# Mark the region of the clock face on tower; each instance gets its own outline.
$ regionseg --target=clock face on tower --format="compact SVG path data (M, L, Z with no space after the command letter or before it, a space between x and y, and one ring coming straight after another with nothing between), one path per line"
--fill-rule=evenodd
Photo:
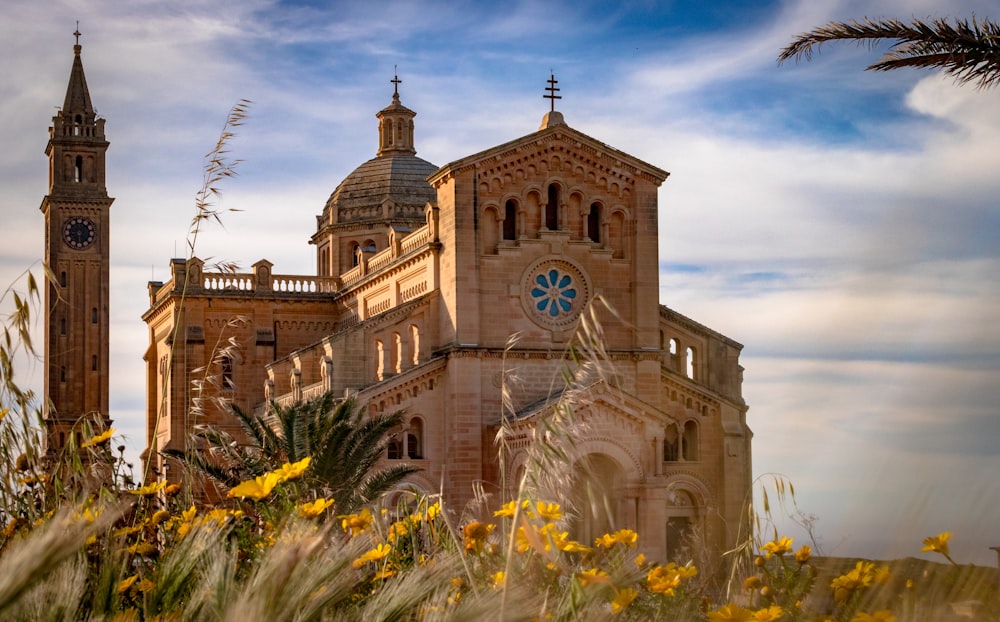
M84 217L71 217L66 222L63 229L63 239L67 245L76 250L82 250L87 248L93 243L96 238L97 227L93 221Z

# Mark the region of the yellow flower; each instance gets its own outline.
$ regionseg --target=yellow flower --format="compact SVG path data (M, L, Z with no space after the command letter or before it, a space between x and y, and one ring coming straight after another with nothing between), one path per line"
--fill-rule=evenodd
M883 584L887 583L891 575L890 568L884 565L874 570L873 579L876 584Z
M312 502L308 502L298 506L298 513L301 518L314 518L319 516L329 507L335 503L333 499L320 498Z
M753 622L752 613L748 610L735 604L730 603L713 612L708 612L708 622Z
M625 588L617 592L611 603L612 614L615 615L619 613L634 601L638 595L638 591L632 588Z
M482 523L474 520L463 528L463 541L466 552L481 552L487 539L495 527L495 525Z
M804 564L809 562L811 558L811 548L807 545L803 545L795 554L796 561L800 564Z
M228 492L227 498L239 497L243 498L250 497L256 501L260 501L270 495L275 486L279 483L279 476L276 471L257 477L255 479L242 482Z
M576 577L581 584L585 587L595 584L606 584L610 581L607 573L597 568L590 568L576 575Z
M635 547L637 542L637 532L627 529L623 529L611 534L606 534L602 536L595 541L595 546L610 548L616 544L622 544L631 547Z
M185 522L189 522L193 520L195 516L197 511L196 507L193 505L187 510L182 511L182 520Z
M675 596L675 589L680 586L682 580L697 576L697 569L693 566L678 566L673 561L664 566L657 566L651 569L647 575L647 587L652 591L670 597Z
M428 507L426 511L426 520L430 522L436 519L441 513L441 509L440 502L436 502Z
M645 555L643 553L639 553L634 559L634 562L637 567L640 567L645 563L646 559Z
M133 535L139 532L143 529L142 525L134 525L120 528L112 532L112 537L117 538L119 537Z
M506 577L504 571L499 571L491 574L491 579L494 587L498 589L502 588L504 586Z
M158 525L163 522L170 518L170 513L166 510L159 510L153 514L149 522L154 526Z
M354 561L352 566L355 568L361 568L366 562L379 562L389 555L393 548L387 543L383 543L370 550Z
M143 593L147 592L151 590L155 587L155 583L148 579L143 579L135 586L139 591Z
M785 554L792 552L792 546L793 538L781 537L764 545L762 549L765 553L765 557L769 559L774 555L782 556Z
M179 493L182 488L182 483L174 483L167 485L163 492L164 492L165 496L170 497L174 496Z
M784 614L783 609L779 606L774 605L769 607L763 608L752 613L752 617L750 619L754 622L774 622L780 619Z
M888 610L881 610L871 614L861 612L857 613L852 619L851 622L897 622L897 618Z
M561 551L568 553L587 553L593 551L590 548L568 538L568 532L552 532L551 537L552 543ZM551 548L546 544L546 551Z
M389 565L385 565L387 566L377 571L374 576L375 579L385 579L390 577L396 574L396 570Z
M836 578L831 581L831 586L834 592L834 598L837 603L842 603L846 601L852 593L863 588L871 586L874 580L874 565L872 562L858 561L854 569Z
M156 546L148 542L139 542L127 548L128 553L137 554L146 557L155 557L158 553Z
M517 500L513 500L503 505L499 510L494 512L494 517L500 517L513 518L514 515L517 508ZM527 509L529 506L529 500L524 500L521 505L522 509Z
M762 586L762 582L760 578L756 575L751 575L745 579L742 585L742 589L745 591L750 592L754 591L758 589Z
M98 435L92 437L80 445L81 449L93 446L98 446L109 442L116 430L113 428L109 428L108 430Z
M936 536L929 537L924 540L921 552L936 552L946 556L949 555L948 541L952 535L949 532L945 531Z
M154 496L162 490L167 485L167 481L160 481L129 491L131 494L139 496L148 497Z
M123 593L129 589L139 578L139 574L135 574L121 581L118 586L117 591L119 594Z
M538 501L536 504L536 508L540 517L552 521L559 520L563 516L560 505L557 503L549 503L542 501Z
M346 532L350 532L351 536L356 536L368 530L374 519L374 517L367 508L362 508L361 512L354 514L337 516L337 518L342 519L342 529Z
M278 483L295 480L301 477L308 467L311 461L311 457L306 457L299 461L292 464L288 463L283 464L281 467L273 472L278 478Z

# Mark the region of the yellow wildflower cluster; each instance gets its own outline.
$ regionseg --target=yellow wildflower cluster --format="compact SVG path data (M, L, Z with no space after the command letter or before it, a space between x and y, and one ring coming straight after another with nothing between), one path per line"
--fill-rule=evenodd
M487 524L477 521L472 521L463 528L463 543L466 552L474 552L479 553L483 552L487 539L496 526L492 524Z
M621 544L633 548L636 546L638 535L635 531L627 529L617 530L614 534L606 534L596 539L595 544L596 547L610 548L617 544Z
M844 603L855 593L876 583L885 583L889 577L889 570L887 566L876 567L873 562L859 561L853 569L844 574L833 579L831 584L834 594L834 598L837 603Z
M311 457L307 457L297 462L292 464L286 463L276 470L250 480L242 482L228 492L227 497L232 498L236 497L245 498L249 497L255 501L259 501L269 496L277 484L301 478L311 462Z
M764 545L762 548L765 554L765 558L769 559L773 556L779 556L779 557L792 552L792 548L793 538L781 537Z
M319 516L329 507L334 504L334 499L319 498L314 501L301 504L297 507L297 511L300 518L315 518Z
M947 557L949 554L949 549L948 542L951 537L950 533L946 531L936 536L932 536L925 539L924 538L922 552L937 552Z
M367 508L363 508L360 512L353 514L337 516L341 521L342 529L353 537L366 532L372 525L374 517Z
M697 575L697 569L693 566L678 566L675 562L671 562L664 566L656 566L649 571L646 580L648 589L652 592L671 597L675 596L675 590L680 587L683 581L691 578Z

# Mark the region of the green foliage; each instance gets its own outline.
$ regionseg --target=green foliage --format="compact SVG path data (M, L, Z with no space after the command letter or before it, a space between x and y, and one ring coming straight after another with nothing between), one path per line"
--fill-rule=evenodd
M893 42L888 52L877 62L866 68L870 70L885 71L906 67L938 68L953 76L960 83L974 83L980 88L989 88L1000 82L1000 23L974 17L970 20L956 19L953 24L944 18L927 21L913 19L909 24L893 19L885 19L842 22L833 22L797 36L779 55L778 64L791 59L811 59L813 52L826 42L844 40L873 45L884 40Z

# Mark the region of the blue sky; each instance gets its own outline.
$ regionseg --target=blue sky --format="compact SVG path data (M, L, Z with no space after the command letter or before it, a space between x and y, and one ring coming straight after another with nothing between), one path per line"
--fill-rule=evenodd
M71 65L74 22L80 20L85 68L94 103L108 122L108 190L113 197L111 414L136 454L142 446L146 281L167 279L168 258L182 253L204 155L214 143L229 108L241 97L255 102L233 145L241 175L224 189L225 227L209 229L198 241L198 255L249 264L266 256L280 275L314 272L313 249L306 243L327 196L344 176L375 153L376 112L389 102L394 65L398 67L404 104L416 111L418 155L439 165L531 132L547 108L542 89L552 69L562 90L559 106L571 126L672 173L660 192L661 301L741 342L756 474L782 473L795 484L800 510L818 517L815 531L826 554L895 557L917 554L922 537L950 529L957 560L994 565L1000 525L1000 332L994 318L1000 296L1000 152L1000 91L980 91L930 72L864 73L878 52L850 45L828 46L811 63L775 65L777 53L795 34L831 20L868 17L997 16L995 1L793 0L778 2L554 2L486 3L406 2L373 3L62 0L50 2L14 0L0 7L0 116L7 121L0 159L0 213L3 217L0 283L8 284L42 256L42 216L36 209L46 190L45 144L51 117L62 101ZM27 364L23 380L41 388L41 368Z

